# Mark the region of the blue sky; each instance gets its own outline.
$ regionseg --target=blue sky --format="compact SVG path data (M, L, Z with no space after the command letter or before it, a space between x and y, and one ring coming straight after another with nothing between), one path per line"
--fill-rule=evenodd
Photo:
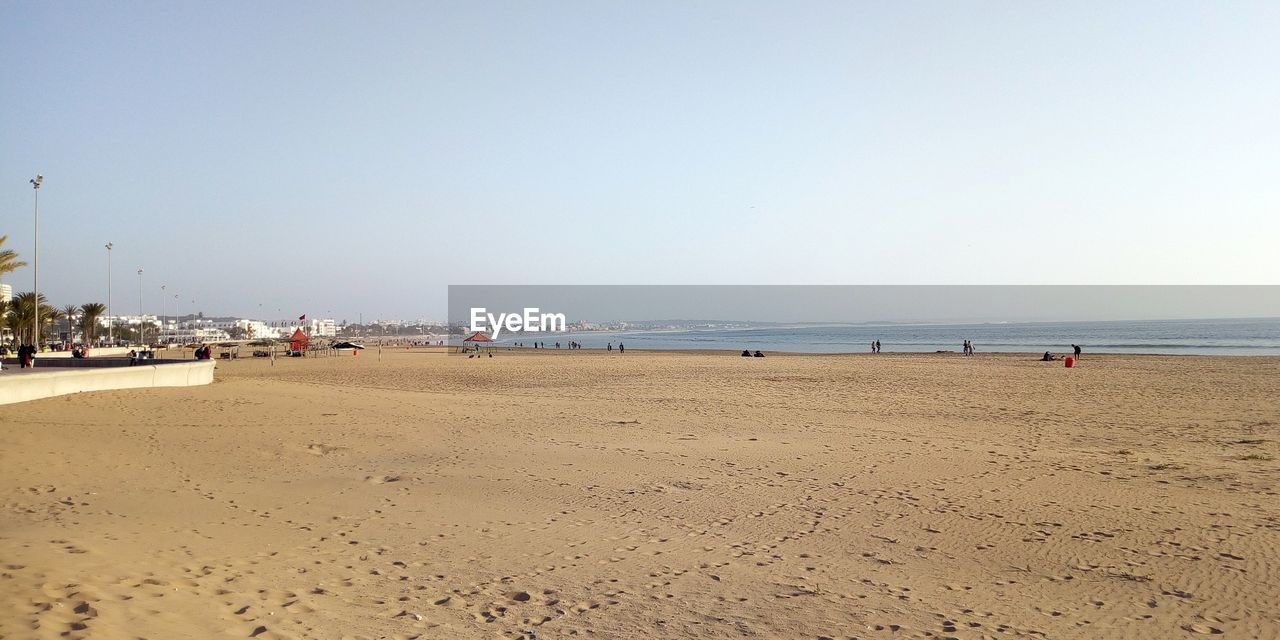
M180 311L277 316L443 317L446 284L818 283L1280 283L1280 3L989 3L499 2L485 3L9 3L0 6L0 234L28 258L31 244L31 176L42 171L41 287L56 304L105 299L105 241L114 241L117 306L136 308L138 265L143 267L147 311L158 313L161 283L183 295ZM5 280L29 290L29 268Z

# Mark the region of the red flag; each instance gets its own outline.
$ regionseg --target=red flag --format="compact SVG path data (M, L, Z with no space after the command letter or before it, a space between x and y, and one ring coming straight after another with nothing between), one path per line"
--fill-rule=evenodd
M300 321L304 321L306 317L304 313L303 315L299 316L298 320Z

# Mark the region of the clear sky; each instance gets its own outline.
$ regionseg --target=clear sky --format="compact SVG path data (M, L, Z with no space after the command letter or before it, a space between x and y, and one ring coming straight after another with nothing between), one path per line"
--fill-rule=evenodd
M260 3L5 2L0 10L0 233L29 260L32 228L30 177L41 171L41 287L57 305L105 299L106 241L115 242L116 310L136 310L139 265L148 313L159 312L159 284L183 294L179 311L272 316L444 317L446 284L809 283L1280 283L1280 2L852 2L797 3L704 2ZM30 289L30 268L6 278L18 290Z

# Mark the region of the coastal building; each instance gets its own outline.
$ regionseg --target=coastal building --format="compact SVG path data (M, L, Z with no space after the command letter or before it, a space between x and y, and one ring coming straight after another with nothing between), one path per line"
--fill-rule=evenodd
M100 326L105 328L110 325L113 321L116 326L136 326L140 324L144 324L150 326L157 326L160 324L158 316L152 315L132 316L124 315L118 316L101 316L98 320Z
M223 342L232 340L232 336L222 329L209 327L189 326L167 330L161 334L160 342L168 344L198 344Z
M224 328L216 325L220 324L212 320L197 317L177 321L171 320L167 321L158 338L159 342L167 344L184 344L222 342L232 340L233 336Z
M160 334L160 341L168 343L217 342L235 340L283 339L290 337L299 327L311 337L336 337L337 325L333 319L315 319L302 322L296 321L264 321L246 318L222 317L218 318L186 317L181 319L167 319ZM155 318L148 317L153 323ZM122 320L129 318L123 315Z
M318 337L337 337L337 322L332 318L318 319L288 320L273 321L266 323L274 333L274 337L285 338L291 337L295 330L301 328L304 333L313 338Z
M12 301L12 289L11 285L5 284L0 284L0 301L8 303Z
M265 322L246 318L222 318L209 321L211 327L225 331L230 335L244 339L258 339L279 337L277 332Z

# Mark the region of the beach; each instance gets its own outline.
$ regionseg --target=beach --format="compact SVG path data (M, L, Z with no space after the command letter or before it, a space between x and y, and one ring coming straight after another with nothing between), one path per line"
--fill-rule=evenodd
M0 638L1081 638L1280 637L1280 357L1091 355L1070 369L1030 354L771 355L752 359L725 352L506 351L475 360L429 348L387 348L344 357L220 361L212 386L78 394L7 406L0 415Z

